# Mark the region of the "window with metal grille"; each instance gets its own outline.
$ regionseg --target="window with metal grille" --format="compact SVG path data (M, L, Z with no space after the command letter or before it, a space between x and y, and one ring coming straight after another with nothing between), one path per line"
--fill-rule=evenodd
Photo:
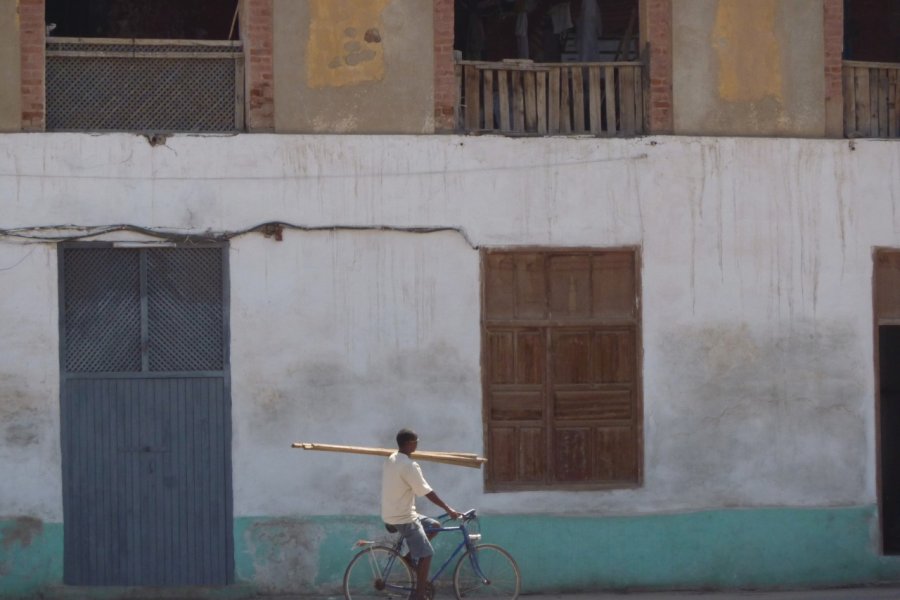
M627 487L642 483L642 421L640 375L640 331L638 262L636 250L487 250L482 253L483 284L482 317L484 412L488 458L486 488L493 491L521 489Z
M67 372L113 372L222 371L226 364L223 318L223 249L219 247L119 249L106 246L79 247L64 248L63 275L66 294L63 300L64 320L64 367Z

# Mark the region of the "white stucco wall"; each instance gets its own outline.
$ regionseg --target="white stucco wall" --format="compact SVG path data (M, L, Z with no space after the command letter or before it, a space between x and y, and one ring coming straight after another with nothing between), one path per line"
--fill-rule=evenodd
M873 246L900 246L900 144L890 142L705 138L652 138L627 140L372 136L293 136L173 137L160 147L132 135L0 134L0 229L67 224L98 226L126 223L175 232L235 232L272 220L304 226L377 227L370 231L286 231L281 243L257 233L235 236L231 241L234 515L372 514L377 504L379 479L377 459L290 450L292 440L389 446L399 425L418 428L424 448L482 452L478 246L641 246L644 371L645 484L638 490L483 494L479 471L429 464L426 473L448 502L498 512L633 514L731 506L831 506L875 503L875 442L871 279ZM29 514L60 521L56 260L53 246L0 237L0 472L17 484L0 486L0 515ZM427 234L377 230L381 227L449 227L450 231ZM119 232L100 239L125 239Z

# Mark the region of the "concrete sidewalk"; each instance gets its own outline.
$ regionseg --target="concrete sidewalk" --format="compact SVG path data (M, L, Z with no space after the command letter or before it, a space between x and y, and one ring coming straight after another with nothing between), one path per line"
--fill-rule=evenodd
M520 596L521 600L691 600L695 599L710 600L900 600L900 586L895 587L875 587L785 591L673 591L651 592L594 592L524 595ZM342 600L343 596L263 596L258 600ZM452 600L454 595L451 589L438 591L435 600Z

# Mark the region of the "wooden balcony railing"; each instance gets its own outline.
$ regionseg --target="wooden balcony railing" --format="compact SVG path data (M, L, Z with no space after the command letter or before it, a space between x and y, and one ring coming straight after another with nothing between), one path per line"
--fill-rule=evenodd
M601 136L630 136L645 133L645 99L642 62L588 63L534 63L530 61L508 60L499 63L457 61L456 69L459 94L458 119L459 129L466 132L494 132L515 135L591 134Z
M900 64L851 61L843 61L844 132L846 137L900 138Z

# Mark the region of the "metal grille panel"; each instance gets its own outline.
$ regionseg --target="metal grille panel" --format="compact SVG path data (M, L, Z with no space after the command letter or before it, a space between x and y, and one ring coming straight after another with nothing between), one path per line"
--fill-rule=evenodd
M202 132L232 132L241 128L238 118L240 86L236 81L239 59L228 53L219 58L215 49L204 46L177 46L178 52L167 46L126 47L131 56L114 46L103 46L101 50L89 45L76 52L48 50L46 70L47 130Z
M66 292L64 305L65 341L65 367L68 372L127 372L140 371L142 366L141 341L140 259L138 251L101 248L66 249L64 264L64 284Z
M222 263L221 250L217 248L191 248L187 249L156 249L148 251L149 362L151 371L202 371L221 370L224 366Z

